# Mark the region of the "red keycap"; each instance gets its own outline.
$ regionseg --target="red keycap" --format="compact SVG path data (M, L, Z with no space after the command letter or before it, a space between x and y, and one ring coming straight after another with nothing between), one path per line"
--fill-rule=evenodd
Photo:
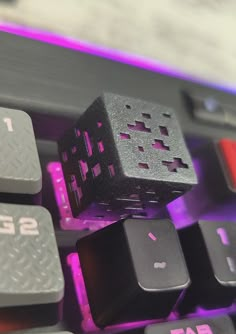
M224 161L224 163L227 169L233 190L235 190L236 192L236 141L229 139L223 139L219 141L219 145L220 151Z

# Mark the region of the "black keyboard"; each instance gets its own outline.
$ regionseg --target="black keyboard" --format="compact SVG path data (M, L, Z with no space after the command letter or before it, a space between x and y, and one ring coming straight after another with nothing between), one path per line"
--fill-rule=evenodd
M236 99L234 95L199 84L154 73L123 64L0 32L0 149L1 153L0 182L0 333L94 333L201 334L236 333L236 161L235 157L236 147Z

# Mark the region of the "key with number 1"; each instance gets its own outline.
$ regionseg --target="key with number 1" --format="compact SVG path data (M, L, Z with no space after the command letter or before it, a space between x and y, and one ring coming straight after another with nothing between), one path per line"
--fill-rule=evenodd
M41 191L42 181L41 169L36 145L32 123L30 117L24 111L2 108L0 108L0 154L1 158L0 171L0 194L4 194L4 196L0 196L0 198L6 199L6 194L20 194L26 196L35 195Z

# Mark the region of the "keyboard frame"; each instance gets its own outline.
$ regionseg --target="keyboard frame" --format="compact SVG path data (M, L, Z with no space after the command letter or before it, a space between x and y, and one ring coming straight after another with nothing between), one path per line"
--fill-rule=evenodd
M236 105L236 95L222 91L200 84L142 69L110 60L68 49L13 35L0 31L0 106L24 110L31 116L35 131L40 158L44 170L47 163L52 160L58 160L56 142L66 129L70 127L79 116L97 96L106 91L148 100L172 107L176 110L185 135L209 138L236 138L236 133L235 129L196 122L185 108L181 93L185 91L201 96L214 96L224 104ZM56 220L56 210L55 206L48 209L53 212L57 241L63 257L64 249L67 253L74 251L74 246L77 239L87 234L88 232L61 231ZM37 331L44 333L58 329L64 329L63 323L51 328L43 329ZM45 121L48 127L53 127L50 133L45 128ZM69 268L64 268L66 272Z
M236 138L236 129L196 122L185 108L181 92L185 91L198 96L215 96L222 104L236 105L236 95L222 91L200 84L146 70L132 66L69 49L6 33L0 31L0 105L12 108L21 109L29 113L33 119L37 137L45 138L45 134L41 126L37 126L36 122L47 120L49 125L53 118L58 120L57 127L48 139L58 139L65 129L73 123L95 98L105 91L144 99L173 107L176 111L185 134L195 135L214 138L221 138L225 137Z

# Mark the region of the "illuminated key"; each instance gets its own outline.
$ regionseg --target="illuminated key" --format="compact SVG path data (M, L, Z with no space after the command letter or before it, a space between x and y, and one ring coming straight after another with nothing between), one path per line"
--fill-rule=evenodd
M146 334L235 334L235 330L233 324L231 320L228 316L221 316L223 317L211 318L187 319L174 322L166 323L161 324L151 325L146 328L144 332Z
M113 323L121 323L121 322L165 317L169 315L181 294L190 282L188 273L176 230L170 220L143 220L129 219L115 223L79 240L77 246L92 316L95 323L98 327L103 327Z

